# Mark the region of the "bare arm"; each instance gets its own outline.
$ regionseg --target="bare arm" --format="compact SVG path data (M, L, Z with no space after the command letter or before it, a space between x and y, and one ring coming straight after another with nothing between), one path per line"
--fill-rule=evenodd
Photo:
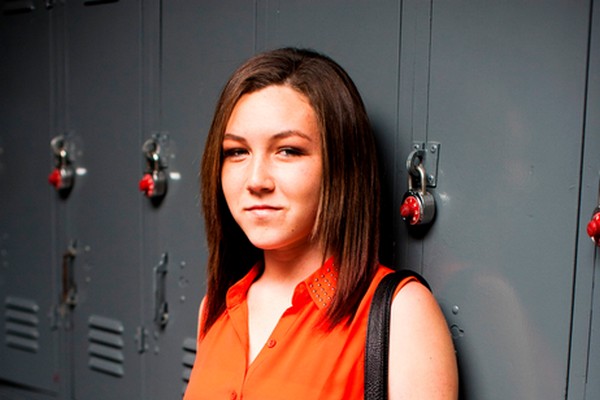
M197 332L197 340L200 336L201 331L202 333L203 323L203 318L205 307L206 300L206 296L204 296L201 302L199 309L198 317Z
M389 400L421 399L432 400L456 400L458 396L458 375L455 352L446 321L434 297L425 287L418 283L411 281L396 296L392 304L390 332L389 389Z

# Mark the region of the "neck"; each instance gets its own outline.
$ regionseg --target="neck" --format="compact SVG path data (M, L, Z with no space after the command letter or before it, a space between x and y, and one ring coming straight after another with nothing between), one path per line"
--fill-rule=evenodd
M296 285L307 277L321 266L324 260L324 253L321 245L314 245L302 251L294 251L293 249L288 251L276 250L264 250L264 271L260 279L276 282L283 284Z

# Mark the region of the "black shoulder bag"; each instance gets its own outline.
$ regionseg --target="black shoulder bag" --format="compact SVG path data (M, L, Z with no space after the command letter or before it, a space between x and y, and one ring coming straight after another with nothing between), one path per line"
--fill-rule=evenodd
M399 283L404 279L410 276L414 276L426 287L431 290L425 279L416 272L409 270L400 270L386 275L379 284L375 292L369 313L366 344L365 355L365 375L364 400L388 400L388 369L390 314L392 300L395 291Z

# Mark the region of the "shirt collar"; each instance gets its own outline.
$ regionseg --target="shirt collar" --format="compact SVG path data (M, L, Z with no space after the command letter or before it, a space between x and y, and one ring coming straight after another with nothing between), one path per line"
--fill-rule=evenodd
M335 295L337 288L337 282L338 274L333 262L333 258L330 258L316 271L298 285L304 285L311 298L318 308L323 309L330 305Z
M337 283L338 273L333 261L333 258L329 258L321 267L296 286L292 301L293 306L299 305L302 299L311 299L320 310L330 305L335 295L337 288ZM228 290L226 298L227 308L231 308L245 301L250 287L262 271L262 263L257 263L252 268L241 280L236 283ZM307 298L306 294L310 295Z
M228 309L238 305L246 299L249 289L252 284L256 279L262 270L262 263L260 262L255 264L247 274L240 280L228 289L226 297L226 306Z

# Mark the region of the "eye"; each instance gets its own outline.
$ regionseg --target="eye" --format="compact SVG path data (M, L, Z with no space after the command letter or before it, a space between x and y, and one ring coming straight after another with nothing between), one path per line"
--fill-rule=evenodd
M248 154L247 150L243 148L226 148L228 149L223 149L223 158L231 158L235 159L236 158L240 158Z
M279 150L279 154L280 154L285 157L293 157L300 156L305 154L305 151L300 148L295 147L291 147L287 146L289 147L283 147Z

